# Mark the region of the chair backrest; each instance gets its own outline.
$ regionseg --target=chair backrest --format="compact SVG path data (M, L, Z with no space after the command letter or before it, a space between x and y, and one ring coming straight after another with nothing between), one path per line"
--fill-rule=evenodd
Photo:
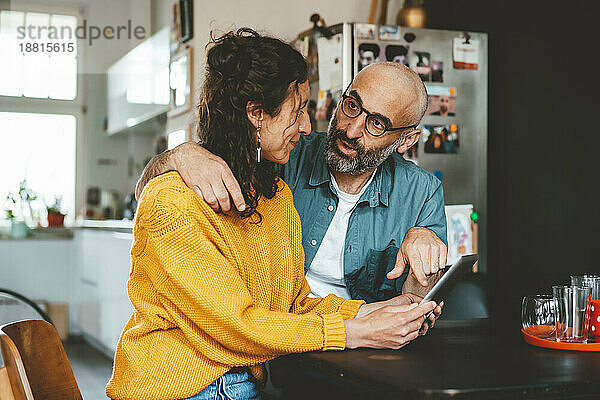
M13 392L15 400L83 400L63 346L58 334L53 326L44 320L26 320L5 325L0 328L0 338L2 354Z
M33 400L33 394L32 394L21 357L14 342L5 334L0 331L0 348L4 364L4 367L0 368L0 400Z
M9 378L8 379L7 367L0 367L0 400L15 400Z

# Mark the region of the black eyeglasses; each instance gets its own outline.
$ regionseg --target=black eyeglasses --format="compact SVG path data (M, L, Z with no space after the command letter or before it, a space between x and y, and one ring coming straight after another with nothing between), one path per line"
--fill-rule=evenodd
M358 118L363 112L368 116L365 120L365 129L371 136L379 137L390 131L396 131L406 129L416 128L418 125L412 125L395 128L389 128L389 118L378 113L372 113L364 109L359 99L345 94L347 89L342 96L341 107L343 114L350 118Z

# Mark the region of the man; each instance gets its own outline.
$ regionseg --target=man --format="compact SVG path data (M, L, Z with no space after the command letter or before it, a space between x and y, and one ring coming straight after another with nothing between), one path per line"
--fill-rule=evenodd
M449 96L440 96L440 108L438 111L431 113L431 115L446 116L455 116L455 112L449 112L450 99Z
M391 45L387 45L385 51L386 56L386 60L402 64L408 66L409 64L408 57L407 55L408 51L407 47L403 46Z
M380 53L380 49L377 44L369 43L361 43L358 48L359 58L359 62L358 69L359 71L369 65L377 62L379 58Z
M441 181L398 154L406 151L419 141L420 133L417 127L427 108L427 92L417 74L401 64L386 62L371 65L359 73L344 93L331 121L327 134L314 132L300 139L281 175L294 194L294 202L302 223L306 276L314 296L325 296L332 293L345 298L362 299L368 302L389 299L403 292L422 294L420 286L428 286L427 276L438 272L446 263L446 223ZM231 208L229 194L239 211L245 209L244 200L236 180L224 162L195 143L188 142L171 151L155 157L146 168L136 188L137 196L151 178L169 170L177 170L187 185L193 188L212 207L227 212ZM407 264L411 266L412 274L408 274Z

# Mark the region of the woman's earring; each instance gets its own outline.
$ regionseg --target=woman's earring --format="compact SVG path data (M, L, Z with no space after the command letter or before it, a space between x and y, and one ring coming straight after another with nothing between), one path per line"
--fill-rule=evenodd
M259 162L260 164L261 158L261 143L260 132L261 126L261 122L259 119L257 131L257 162Z

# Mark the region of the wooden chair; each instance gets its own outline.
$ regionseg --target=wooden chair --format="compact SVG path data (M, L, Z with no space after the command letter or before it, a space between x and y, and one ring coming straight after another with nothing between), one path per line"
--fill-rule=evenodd
M44 320L23 320L0 327L0 347L4 365L0 370L0 400L83 400L63 346L57 332L53 326Z

